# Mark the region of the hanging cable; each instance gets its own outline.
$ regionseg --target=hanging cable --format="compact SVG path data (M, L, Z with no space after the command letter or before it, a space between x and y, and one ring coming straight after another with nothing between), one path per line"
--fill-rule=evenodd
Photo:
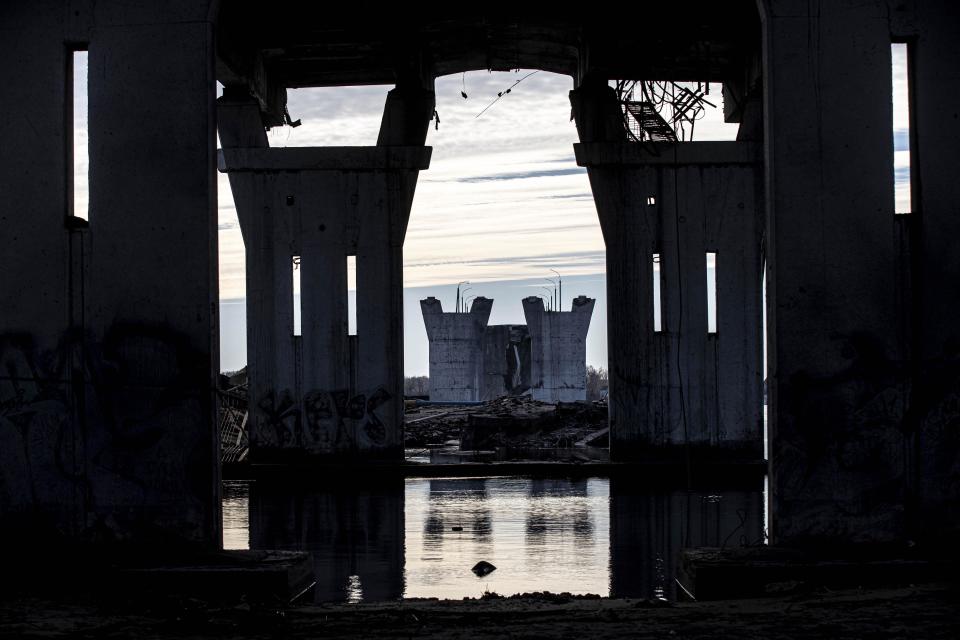
M504 91L498 92L497 97L480 112L474 117L477 119L503 97L511 92L513 88L531 76L539 72L539 70L535 70L516 81L508 88Z

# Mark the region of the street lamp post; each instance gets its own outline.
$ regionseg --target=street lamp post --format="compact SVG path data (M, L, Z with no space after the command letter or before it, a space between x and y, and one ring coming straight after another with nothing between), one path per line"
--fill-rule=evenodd
M548 292L549 296L548 301L549 299L548 311L552 310L553 304L553 297L556 291L542 285L541 288Z
M469 284L469 281L460 281L457 286L456 297L456 301L455 308L456 312L459 312L460 306L460 293L461 293L460 289L461 285L465 284Z
M559 272L553 269L549 269L556 274L559 284L558 308L558 311L562 311L562 278L559 273Z

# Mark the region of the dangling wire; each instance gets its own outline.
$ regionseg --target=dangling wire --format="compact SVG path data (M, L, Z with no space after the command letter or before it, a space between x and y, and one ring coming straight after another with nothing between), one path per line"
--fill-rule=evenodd
M474 118L478 118L504 96L511 93L512 89L529 77L539 72L539 69L526 75L515 82L508 88L504 91L498 92L497 97L480 112Z
M462 85L461 96L465 99L469 98L465 90L465 72L463 72L462 77Z

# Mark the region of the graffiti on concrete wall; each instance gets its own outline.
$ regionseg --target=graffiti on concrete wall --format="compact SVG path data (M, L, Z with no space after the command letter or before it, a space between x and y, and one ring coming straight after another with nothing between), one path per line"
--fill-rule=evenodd
M210 388L210 358L192 348L187 337L165 328L119 323L108 330L100 342L90 332L67 331L54 346L45 348L29 333L0 334L0 506L40 505L50 509L74 512L77 527L84 530L123 528L104 514L113 505L146 503L168 489L199 509L198 498L208 493L210 469L194 469L192 465L210 461L214 439L196 426L210 421L210 398L204 400L204 390ZM96 513L102 504L104 513Z
M256 425L254 439L255 446L270 448L299 448L318 453L351 451L385 446L388 439L387 427L380 412L393 396L384 387L379 387L369 394L359 393L351 396L348 390L312 390L305 393L302 402L298 403L289 389L269 392L263 395L257 405Z

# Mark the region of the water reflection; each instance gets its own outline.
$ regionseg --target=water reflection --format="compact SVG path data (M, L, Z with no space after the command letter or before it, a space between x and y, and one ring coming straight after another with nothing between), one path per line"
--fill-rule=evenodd
M663 597L676 600L678 588L675 579L681 549L697 547L737 547L762 543L763 537L763 498L761 490L724 490L698 491L651 489L623 479L613 478L611 482L610 518L611 522L611 595L618 597Z
M224 481L222 486L223 534L223 549L249 549L249 489L250 483L246 481Z
M425 549L439 549L443 546L444 534L447 530L462 532L480 543L488 543L492 532L492 517L488 506L487 479L443 479L429 480L428 506L423 531Z
M224 548L250 548L306 550L312 552L317 583L315 601L373 601L412 597L462 598L478 596L488 590L506 595L528 591L588 593L626 597L677 597L675 578L680 549L699 546L732 547L761 542L764 512L761 489L694 491L654 488L622 479L534 479L512 478L394 479L379 478L308 486L285 481L224 482ZM470 569L482 559L495 565L498 570L479 579Z
M565 591L606 595L609 589L608 484L605 479L578 480L533 480L514 478L407 480L407 516L405 576L405 596L450 598L477 597L487 590L506 595L528 591ZM475 576L470 569L481 560L492 563L498 570L482 577Z
M286 549L311 551L317 584L314 593L316 602L330 601L389 600L401 598L403 591L404 480L400 478L380 478L366 483L355 478L350 481L316 486L296 486L287 481L253 482L250 491L250 547L256 549Z

